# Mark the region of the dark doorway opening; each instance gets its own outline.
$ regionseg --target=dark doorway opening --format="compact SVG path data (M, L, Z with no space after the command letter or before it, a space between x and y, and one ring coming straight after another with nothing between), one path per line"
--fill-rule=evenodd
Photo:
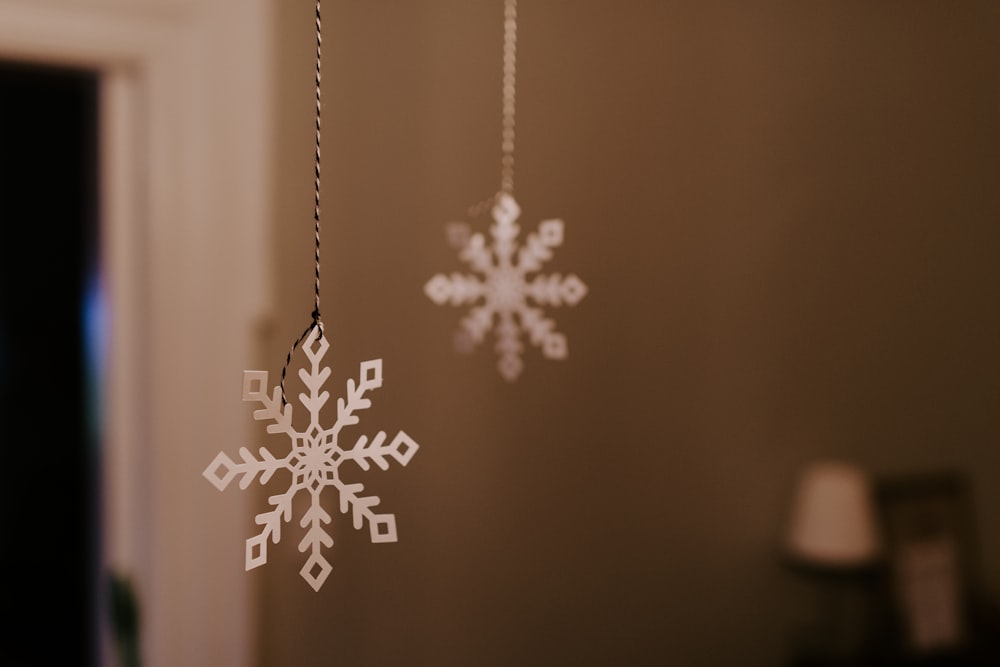
M25 657L29 664L94 664L98 661L99 487L98 478L100 445L94 371L92 327L87 325L98 271L98 127L99 81L97 72L0 61L0 550L8 583L3 594L8 650Z

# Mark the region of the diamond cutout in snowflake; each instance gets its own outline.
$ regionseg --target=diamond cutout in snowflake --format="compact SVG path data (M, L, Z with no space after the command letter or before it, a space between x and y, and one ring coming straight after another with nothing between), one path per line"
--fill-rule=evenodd
M351 448L341 447L339 437L342 428L359 422L355 412L372 406L365 393L382 385L382 359L365 361L360 365L359 382L347 379L347 396L337 400L337 417L332 427L324 428L320 422L320 412L330 395L321 389L331 372L329 367L321 367L321 361L330 345L315 327L304 342L303 349L311 364L310 370L300 369L299 375L309 392L299 394L299 401L310 413L310 423L303 432L292 427L292 404L282 405L280 387L275 387L270 397L266 391L268 375L266 371L244 371L242 400L260 402L264 407L254 411L254 419L272 421L267 426L267 433L285 433L291 442L290 451L282 458L275 458L268 449L260 447L258 460L245 446L239 451L242 462L236 462L221 451L202 474L219 490L224 490L238 475L240 489L246 489L258 475L261 484L266 484L275 472L282 469L290 472L292 481L286 491L267 498L273 509L257 515L254 521L262 527L261 532L246 540L245 567L250 570L266 563L268 542L279 543L282 523L292 520L292 498L302 490L310 495L310 506L299 522L306 531L298 550L310 553L299 574L318 592L332 569L320 550L332 547L333 539L324 527L332 520L321 504L322 493L328 487L334 487L339 494L341 513L351 513L354 529L361 529L367 522L372 543L396 542L395 514L377 514L374 509L381 500L376 496L361 496L363 484L345 482L341 477L341 466L348 460L364 471L369 471L372 463L387 471L390 458L405 467L420 446L402 430L386 445L387 435L381 430L370 440L362 434Z
M544 316L542 306L576 305L587 293L586 285L575 275L539 275L530 280L528 274L537 273L552 256L552 249L563 243L563 221L556 219L541 222L537 233L528 234L525 245L518 248L516 243L519 227L515 224L521 209L511 195L501 194L492 210L494 223L490 229L494 244L488 248L483 234L463 235L451 228L448 236L454 240L461 238L459 257L481 276L457 273L436 275L424 285L427 296L438 305L472 306L461 322L456 345L465 351L481 343L490 329L495 331L499 373L508 381L514 381L522 371L523 333L549 359L566 359L569 347L564 335L555 331L555 321Z

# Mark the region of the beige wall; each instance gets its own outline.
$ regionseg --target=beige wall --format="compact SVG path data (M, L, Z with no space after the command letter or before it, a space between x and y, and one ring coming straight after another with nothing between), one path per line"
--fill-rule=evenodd
M490 345L462 357L450 345L462 309L432 305L421 287L435 273L462 269L442 227L499 185L501 1L496 0L344 1L324 2L323 314L331 340L335 394L365 358L382 357L385 382L360 426L366 433L403 428L423 446L408 468L357 476L398 519L399 543L377 546L336 515L332 575L318 594L302 581L294 525L266 566L249 574L262 588L260 655L263 665L778 664L797 620L810 610L809 586L780 568L776 541L797 467L820 456L849 457L881 475L957 465L973 474L988 583L1000 587L1000 429L997 419L1000 335L1000 125L1000 9L988 2L783 3L544 0L520 2L516 189L525 233L550 216L566 220L566 241L546 270L579 274L591 289L579 306L550 311L571 344L567 362L545 361L534 347L516 384L500 380ZM283 2L276 23L280 42L275 250L279 309L261 350L261 365L276 373L312 309L312 2Z

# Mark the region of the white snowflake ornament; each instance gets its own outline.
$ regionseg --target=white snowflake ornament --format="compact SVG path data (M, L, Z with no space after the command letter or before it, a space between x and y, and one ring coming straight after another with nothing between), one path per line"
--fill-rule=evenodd
M467 315L462 318L456 343L460 349L479 345L491 329L495 331L499 373L508 381L515 381L523 369L521 338L525 333L532 344L539 347L546 358L565 359L569 353L565 335L556 331L554 320L545 317L542 306L576 305L587 293L586 285L575 275L563 276L559 274L528 276L541 270L543 263L553 257L552 249L561 245L563 240L563 220L553 219L541 222L536 233L529 234L524 245L519 248L516 241L520 229L515 223L522 211L513 197L503 192L492 209L494 224L489 228L494 242L488 247L483 234L461 235L449 229L449 238L459 239L459 257L481 276L457 273L436 275L424 285L427 296L438 305L471 306Z
M267 371L244 371L242 400L260 402L263 407L254 412L254 419L272 421L267 426L267 433L285 433L290 440L290 451L282 458L276 458L265 446L259 449L259 460L245 446L240 449L241 462L236 462L221 451L202 474L221 491L238 475L240 489L246 489L259 473L260 484L266 484L276 471L284 469L291 473L291 483L285 491L267 498L273 509L256 515L255 522L262 527L260 533L246 540L245 566L247 571L267 563L267 543L280 541L282 523L292 520L292 500L300 491L310 494L310 506L299 522L306 532L298 547L309 554L300 574L317 592L331 572L331 566L321 553L322 547L332 548L333 539L324 526L331 523L331 516L322 508L321 497L325 489L332 486L339 494L339 508L342 513L351 513L355 530L368 523L372 543L394 542L398 540L394 514L377 514L374 508L381 502L377 496L360 496L365 486L342 479L345 463L350 462L363 471L369 471L372 463L387 471L390 458L405 466L419 449L417 443L401 430L387 445L387 433L380 431L370 440L362 434L350 449L342 445L339 438L342 428L359 422L356 411L371 407L371 402L364 394L382 385L382 359L361 362L359 382L348 378L346 398L338 398L336 420L331 428L321 426L320 411L330 396L322 387L331 374L329 366L321 367L321 361L329 347L326 337L319 335L320 328L315 326L303 343L303 349L312 367L299 369L299 376L310 393L299 393L299 401L310 413L310 422L303 432L292 426L292 404L284 404L279 386L267 395Z

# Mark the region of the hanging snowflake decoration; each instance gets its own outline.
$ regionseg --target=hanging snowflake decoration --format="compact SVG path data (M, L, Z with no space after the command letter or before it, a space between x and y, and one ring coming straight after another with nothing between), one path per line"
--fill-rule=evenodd
M374 508L381 502L377 496L360 496L365 487L360 483L349 483L341 477L343 464L349 462L367 472L373 463L383 470L388 470L390 457L405 466L418 450L418 444L402 430L386 445L387 434L381 431L371 440L362 434L350 449L338 441L342 428L359 422L355 412L370 407L371 402L364 394L382 385L382 359L361 362L359 382L347 379L347 397L338 399L336 420L331 428L324 428L320 422L320 411L329 398L329 392L320 390L332 371L320 365L329 345L325 336L320 337L316 326L305 340L303 348L311 364L310 370L300 369L299 375L309 392L299 394L299 401L310 413L310 422L305 431L297 431L292 424L292 404L284 404L278 386L267 396L267 371L244 371L243 401L258 401L263 407L254 412L254 419L271 421L266 432L287 434L291 444L290 451L280 460L264 447L259 448L260 460L245 447L240 449L241 462L235 462L221 451L202 474L221 491L239 474L239 487L245 490L259 473L261 484L266 484L275 472L284 469L291 473L291 483L287 490L267 498L273 509L256 515L255 522L262 527L261 532L246 541L245 565L247 570L266 564L268 541L279 543L282 523L292 520L292 500L300 491L310 494L310 505L299 522L306 531L298 550L310 552L300 574L317 592L332 569L320 551L322 547L332 548L333 539L323 526L332 520L320 503L325 488L334 487L339 494L341 513L351 513L355 530L368 523L372 543L398 541L394 514L376 514Z
M495 331L499 373L508 381L514 381L523 369L522 354L524 347L521 341L524 334L549 359L567 358L568 348L565 335L556 331L554 320L545 317L542 306L576 305L585 295L588 288L576 275L563 276L559 274L528 276L539 271L543 263L552 257L552 249L561 245L563 240L563 221L556 219L541 222L537 233L528 234L525 245L517 247L519 228L515 223L520 214L520 208L512 196L503 192L492 209L494 223L490 229L493 240L492 248L487 247L484 236L478 233L457 243L460 247L459 257L483 277L457 273L435 275L425 286L425 294L438 305L449 304L454 306L471 305L469 312L460 322L458 342L460 347L471 347L481 343L492 327Z

